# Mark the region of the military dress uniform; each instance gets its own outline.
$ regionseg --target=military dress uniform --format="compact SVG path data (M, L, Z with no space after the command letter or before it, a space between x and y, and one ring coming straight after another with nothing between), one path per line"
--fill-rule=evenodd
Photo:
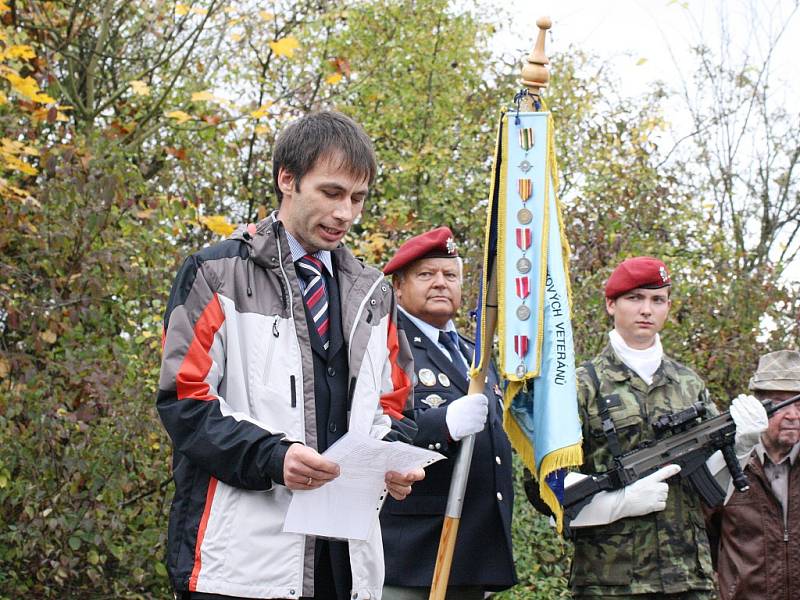
M426 479L415 484L413 493L401 503L389 497L380 515L386 567L385 585L405 587L431 587L454 461L460 444L449 439L445 417L447 405L467 393L468 379L420 329L400 309L397 324L405 333L413 354L415 375L414 415L419 431L414 444L443 453L449 460L440 461L426 468ZM490 401L485 429L476 435L474 452L469 475L448 586L472 586L494 591L508 588L516 583L511 537L511 523L513 498L511 454L510 444L502 427L502 395L496 373L492 369L484 392ZM459 336L460 353L465 357L472 357L473 343Z
M573 529L575 551L570 576L570 586L576 597L613 597L702 599L715 597L711 556L699 497L688 482L670 485L666 509L638 517L623 518L607 525ZM605 406L614 425L620 451L624 453L655 437L650 424L658 416L682 410L699 401L705 404L708 416L718 414L701 379L689 368L665 356L649 385L618 358L609 344L601 353L577 371L578 397L583 426L583 448L585 461L580 470L587 474L605 472L613 466L610 440L603 429L599 406Z

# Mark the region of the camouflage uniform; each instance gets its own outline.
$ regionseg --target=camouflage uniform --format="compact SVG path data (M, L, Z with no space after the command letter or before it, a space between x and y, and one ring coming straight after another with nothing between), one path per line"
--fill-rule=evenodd
M699 499L688 483L670 486L666 510L639 517L621 519L608 525L573 529L575 550L569 582L573 593L580 596L637 596L641 594L682 594L691 590L698 592L684 596L694 598L712 597L713 586L711 556ZM621 362L610 345L592 360L600 385L599 394L610 410L623 453L654 437L650 424L654 418L686 408L698 400L706 404L709 416L719 414L707 395L703 381L690 369L665 356L650 385ZM604 472L612 465L612 455L598 414L595 385L586 367L577 370L578 396L583 428L585 462L581 470L586 474Z

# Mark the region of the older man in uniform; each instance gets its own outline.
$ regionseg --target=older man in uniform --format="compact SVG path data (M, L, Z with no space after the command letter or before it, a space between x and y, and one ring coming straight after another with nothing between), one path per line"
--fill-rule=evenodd
M453 320L461 304L462 266L451 231L446 227L440 227L405 241L383 271L392 275L398 304L398 324L412 348L415 369L414 416L419 428L414 444L439 451L452 459L456 457L462 437L475 433L476 439L450 578L447 599L482 600L486 591L503 590L516 582L511 543L510 526L513 500L510 444L502 428L502 396L494 371L490 374L483 394L466 395L469 381L467 371L473 352L473 343L457 333ZM448 459L428 467L425 480L415 485L413 494L401 503L389 498L381 514L386 570L384 600L428 599L454 462Z
M751 599L770 600L800 599L800 469L797 458L800 451L800 404L791 404L770 416L767 430L763 433L744 470L751 486L746 492L734 491L726 505L713 511L708 518L709 537L718 541L717 573L721 600ZM758 399L779 403L800 393L800 351L781 350L762 356L749 386Z
M659 259L643 256L624 260L613 272L605 287L606 309L614 324L605 350L577 370L578 401L582 419L585 461L580 470L586 475L605 471L613 467L613 458L655 437L650 424L658 416L686 409L696 402L704 403L710 415L718 414L701 379L689 368L663 354L659 334L669 313L671 280L665 264ZM687 484L670 480L681 468L671 464L619 491L597 493L570 523L575 549L569 580L575 598L612 598L709 600L715 596L710 551L698 494ZM731 412L737 427L736 455L749 453L761 430L758 417L760 402L736 401Z

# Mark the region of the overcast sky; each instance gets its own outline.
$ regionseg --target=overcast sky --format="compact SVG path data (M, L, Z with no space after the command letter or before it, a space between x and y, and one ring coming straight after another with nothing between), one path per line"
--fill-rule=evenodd
M656 78L678 87L680 79L679 64L684 68L684 76L690 75L690 48L702 40L713 49L720 50L722 14L732 42L725 49L738 59L744 52L753 57L763 57L771 40L786 23L790 23L780 42L773 64L773 82L782 81L785 101L792 104L791 110L800 111L797 76L800 47L800 11L789 18L797 0L613 0L606 2L591 0L511 0L504 3L514 15L513 21L498 35L499 50L514 53L531 47L538 31L534 23L539 16L549 16L554 23L546 44L549 53L561 51L572 45L606 58L631 94L642 91Z

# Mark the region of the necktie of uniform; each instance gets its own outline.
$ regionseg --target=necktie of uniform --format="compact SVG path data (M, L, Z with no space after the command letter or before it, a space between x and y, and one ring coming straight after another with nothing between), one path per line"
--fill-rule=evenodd
M296 261L298 276L302 278L305 283L305 288L303 295L305 303L312 317L316 330L320 337L326 350L329 344L329 330L328 297L325 280L322 271L324 267L320 260L311 255L306 255Z
M453 365L465 379L468 377L466 366L462 357L463 357L457 343L457 334L453 331L439 331L439 341L449 352Z

